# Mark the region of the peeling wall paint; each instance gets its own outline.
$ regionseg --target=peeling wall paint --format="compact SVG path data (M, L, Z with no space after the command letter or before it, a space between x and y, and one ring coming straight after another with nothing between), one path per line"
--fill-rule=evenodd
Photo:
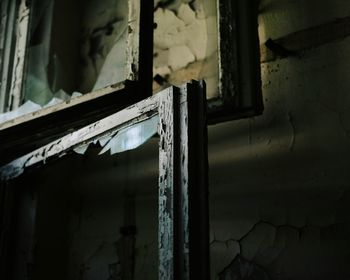
M218 95L218 53L217 55L218 45L217 20L216 13L216 1L198 0L193 1L155 1L155 7L154 20L156 25L154 32L154 57L153 61L154 91L169 83L176 85L180 85L188 81L193 80L205 79L207 84L207 94L210 98Z
M350 262L350 221L348 215L350 208L348 161L350 155L349 124L350 85L348 76L350 38L302 52L301 56L281 59L261 65L265 111L261 116L209 127L209 147L211 210L211 251L212 279L271 279L275 280L338 279L347 279L350 275L347 267ZM260 2L259 32L261 42L279 37L348 15L350 6L343 1L289 1L264 1ZM250 275L241 273L248 266L256 272Z

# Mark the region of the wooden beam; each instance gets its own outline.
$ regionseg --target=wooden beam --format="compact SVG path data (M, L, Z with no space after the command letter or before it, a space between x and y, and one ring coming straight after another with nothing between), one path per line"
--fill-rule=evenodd
M192 83L187 85L187 107L188 113L186 118L181 112L181 118L184 119L183 123L187 122L187 129L183 138L184 140L187 134L187 141L181 140L183 151L186 151L183 145L187 145L187 167L182 163L182 172L181 178L188 174L187 182L182 180L182 209L184 224L185 241L184 254L188 254L189 270L189 279L193 280L198 279L205 280L210 279L209 244L209 215L208 166L207 143L207 123L205 86L200 83ZM186 154L181 153L182 159Z
M321 46L328 43L343 39L350 35L350 17L344 17L331 22L329 22L303 30L292 33L280 38L273 40L276 45L285 50L291 55L299 56L302 51ZM261 62L267 62L271 61L288 56L287 54L280 53L267 46L264 44L260 46Z
M10 92L11 84L12 67L13 65L12 57L16 42L15 38L16 30L16 23L18 8L18 1L4 0L0 4L1 19L0 28L0 51L1 53L0 64L0 113L8 110L10 105L8 101L9 97L7 93Z
M174 88L172 94L160 99L159 112L159 133L160 137L159 150L159 279L163 280L188 279L209 279L209 238L208 215L207 144L207 135L205 89L201 83L193 82L178 89Z

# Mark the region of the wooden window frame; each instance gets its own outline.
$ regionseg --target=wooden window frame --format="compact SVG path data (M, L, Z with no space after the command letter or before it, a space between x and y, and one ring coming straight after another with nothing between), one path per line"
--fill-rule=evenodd
M225 121L249 117L261 114L263 110L263 106L261 86L260 55L258 31L258 0L217 0L218 9L219 73L219 97L208 100L208 123L213 124Z
M205 85L196 81L179 88L171 87L151 97L66 135L23 156L0 168L0 209L4 210L0 216L1 239L0 252L0 275L8 276L9 262L8 255L12 225L9 217L13 214L10 205L11 189L6 182L19 176L28 169L34 168L69 154L74 149L93 142L102 137L114 135L124 128L137 124L158 115L159 121L157 126L159 137L159 201L158 205L159 213L159 280L188 279L209 279L209 231L208 220L207 135Z
M31 26L31 19L32 1L22 0L15 1L9 0L3 0L1 4L0 9L3 17L0 23L0 47L3 51L0 58L0 76L1 80L0 95L0 113L10 111L19 107L22 103L24 98L23 93L23 85L26 78L26 66L28 58L27 52L29 41L29 33ZM152 91L152 68L153 40L153 1L139 0L128 0L129 5L128 24L128 55L126 68L129 69L125 80L134 81L138 83L141 90L137 93L140 95L139 101L151 95ZM112 81L104 90L110 90L110 94L114 92L113 87L118 81ZM85 94L93 96L97 90Z
M218 20L219 80L219 96L208 101L208 120L210 124L262 114L263 107L261 87L260 60L257 17L258 13L258 0L217 0ZM140 5L139 25L131 21L135 25L130 28L140 28L139 38L131 39L133 48L129 55L135 59L129 65L134 71L134 79L139 81L141 90L138 94L142 95L141 100L151 95L152 89L153 41L153 1L141 0L129 0ZM3 76L10 74L6 72L12 70L19 78L17 82L3 83L0 98L0 105L10 109L20 106L22 82L25 78L25 48L21 51L27 43L27 37L21 36L15 43L15 57L12 61L12 67L5 63L1 63ZM14 33L18 33L20 28L28 31L30 14L30 8L24 5L27 1L21 0L21 5L17 8L19 16L4 24L8 27L15 26L14 30L10 34L7 43L13 42ZM22 21L21 25L15 24L13 20L19 21L21 15L25 15L28 20ZM17 70L12 68L15 60L18 60ZM10 96L4 96L6 86ZM0 43L5 42L4 38L0 38ZM11 51L7 46L6 51ZM11 57L9 52L7 58ZM4 0L3 5L8 1Z

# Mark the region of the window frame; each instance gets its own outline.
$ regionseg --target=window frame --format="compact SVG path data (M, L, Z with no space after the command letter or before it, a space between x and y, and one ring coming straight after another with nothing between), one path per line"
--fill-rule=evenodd
M209 232L208 187L207 131L206 114L205 83L192 82L180 88L170 87L157 94L51 142L19 158L0 168L0 208L4 210L0 216L1 235L0 254L0 275L9 275L9 260L11 233L13 229L10 218L14 211L11 205L11 197L15 195L6 183L32 168L36 168L67 155L75 149L93 142L100 138L114 135L123 129L127 128L158 115L159 119L157 126L159 137L159 198L158 207L159 229L158 233L159 265L159 280L188 279L198 279L199 274L203 280L209 279Z
M4 112L9 111L18 107L20 103L20 94L21 94L25 63L26 49L29 26L29 7L27 7L27 1L23 0L17 1L3 0L1 4L1 15L2 17L0 33L0 47L2 50L0 65L0 76L1 80L0 93L0 112ZM12 78L17 76L17 79Z
M1 13L5 15L0 23L0 46L4 51L0 60L0 75L1 79L0 96L0 113L11 111L19 107L23 102L23 85L26 78L26 69L28 57L29 31L31 27L31 14L32 6L34 1L21 0L17 1L5 0L1 4ZM128 0L129 9L128 20L128 53L126 69L127 73L126 80L138 82L143 90L138 93L142 100L152 94L152 63L151 59L153 51L153 8L152 1L136 0ZM95 90L84 94L87 95L92 95L100 90ZM118 82L116 81L111 81L109 88ZM113 88L109 90L113 93ZM146 39L145 34L148 34Z
M218 40L219 44L218 48L219 58L219 96L208 100L208 118L209 124L213 124L221 122L259 115L263 112L263 105L261 84L260 51L258 31L258 16L259 0L217 0L218 22Z
M258 31L258 0L217 0L218 22L219 83L219 96L208 100L208 119L210 124L262 114L263 108L261 85L260 62ZM139 94L144 98L151 95L152 88L153 30L153 1L137 0L129 0L130 5L140 6L139 25L130 19L130 28L140 28L139 37L131 39L133 47L129 55L135 59L129 66L134 69L135 80L139 81L142 89ZM3 89L10 86L3 82L0 94L0 112L3 106L4 112L8 109L15 108L20 105L21 97L17 95L21 93L25 62L25 52L21 51L18 57L22 63L17 73L23 73L15 87L17 92L6 91ZM12 21L7 19L6 28L15 27L6 43L13 41L14 33L19 32L19 27L16 23L21 16L16 17L12 16ZM2 63L2 80L6 80L3 75L8 75L7 71L11 71L13 66ZM20 0L22 7L18 13L25 14L29 17L30 13L29 7L22 6L28 1ZM23 35L20 43L17 38L16 46L17 50L27 42ZM28 29L30 20L20 23ZM6 39L0 33L0 44ZM12 48L6 47L5 51L9 52ZM4 0L3 5L10 0ZM3 92L8 92L6 97ZM16 61L14 57L12 64ZM7 53L7 57L12 56ZM14 93L15 98L11 98Z

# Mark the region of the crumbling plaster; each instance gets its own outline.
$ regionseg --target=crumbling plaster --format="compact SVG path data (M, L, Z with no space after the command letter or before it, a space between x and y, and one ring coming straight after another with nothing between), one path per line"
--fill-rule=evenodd
M205 79L207 84L207 96L211 98L218 95L218 53L216 1L201 0L189 1L171 1L170 2L158 1L155 6L154 20L156 24L154 34L154 45L153 76L160 76L165 84L169 83L171 84L180 85L192 79ZM153 86L155 92L164 85L155 79Z
M348 279L350 274L347 268L350 258L350 220L348 216L350 195L348 160L350 153L349 139L350 89L348 65L350 61L349 38L305 51L298 57L281 59L261 65L265 109L263 115L243 120L217 125L209 129L209 147L211 210L211 243L212 279ZM262 0L259 21L259 31L261 44L269 38L276 39L296 31L349 15L350 7L345 1L280 1L268 1ZM246 275L230 274L239 261L243 270L247 261L251 265Z

